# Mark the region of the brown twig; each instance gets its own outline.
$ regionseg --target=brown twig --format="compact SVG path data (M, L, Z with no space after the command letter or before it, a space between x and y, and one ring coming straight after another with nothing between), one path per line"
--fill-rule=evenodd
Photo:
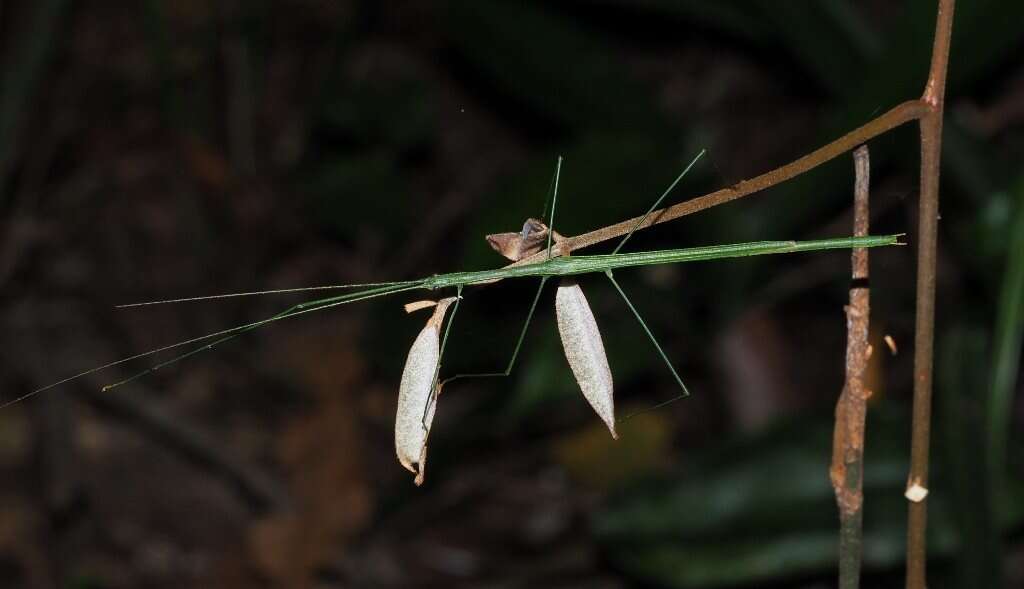
M844 589L856 589L859 585L862 554L863 477L865 428L868 393L865 386L865 375L871 353L868 336L870 320L870 301L868 255L866 248L855 248L852 252L852 282L850 290L850 303L846 308L848 339L847 343L845 384L836 407L832 462L830 476L839 509L840 523L839 548L839 588ZM868 235L870 162L867 146L861 146L854 152L855 172L854 236Z
M935 289L939 187L944 100L955 0L939 0L936 30L929 76L921 101L928 109L920 120L921 154L917 284L915 329L914 396L912 423L911 461L906 497L910 500L906 565L906 586L910 589L924 589L926 584L926 540L928 471L933 361Z
M910 100L902 103L885 113L830 143L792 162L748 180L744 180L732 186L661 209L654 211L637 227L643 216L633 218L577 236L567 238L552 250L553 255L559 255L569 251L574 251L624 235L635 227L639 230L721 205L775 186L809 171L865 143L869 140L908 122L921 119L929 112L924 100ZM546 256L546 252L539 252L512 265L523 265L541 262Z

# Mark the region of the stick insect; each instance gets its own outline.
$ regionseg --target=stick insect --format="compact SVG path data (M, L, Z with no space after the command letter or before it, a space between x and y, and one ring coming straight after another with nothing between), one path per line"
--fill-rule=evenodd
M643 329L680 388L680 399L690 393L659 343L613 274L615 270L629 267L822 250L899 245L899 235L848 237L807 241L767 241L629 253L619 251L703 155L703 151L691 161L610 253L603 255L574 255L560 247L561 237L554 229L562 157L558 161L552 182L550 215L545 204L547 223L529 218L520 233L488 235L490 244L514 263L497 269L440 274L413 280L256 291L152 301L118 306L122 308L237 297L314 291L347 290L352 292L298 303L272 316L143 352L80 372L0 404L1 409L58 386L110 368L172 350L192 348L103 387L103 392L118 387L277 321L353 303L418 290L439 291L454 288L455 296L411 306L415 308L434 307L434 313L412 346L400 385L398 414L396 418L396 450L400 463L416 475L416 484L423 482L427 440L439 393L448 383L465 378L506 377L512 372L545 285L550 278L559 277L562 281L555 299L559 329L571 368L588 401L608 426L612 437L616 437L610 373L593 316L573 277L599 272L605 274ZM454 375L440 381L440 367L451 326L457 313L465 287L490 284L501 280L539 276L540 281L507 367L499 372ZM544 250L545 254L541 262L525 263L527 258ZM452 312L445 323L447 308Z

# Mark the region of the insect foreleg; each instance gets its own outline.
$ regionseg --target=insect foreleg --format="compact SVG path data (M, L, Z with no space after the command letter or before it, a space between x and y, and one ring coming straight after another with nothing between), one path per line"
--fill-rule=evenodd
M552 238L554 233L554 228L555 212L557 204L557 197L561 166L563 158L559 155L556 167L551 212L548 227L547 252L547 259L551 259Z
M431 404L435 403L441 387L438 384L438 376L451 326L454 320L461 302L462 298L463 285L458 285L456 297L455 301L441 340L440 348L432 382L432 389L426 400L421 421L425 431L429 431L429 427L427 422Z
M612 253L616 255L636 230L641 227L651 214L704 154L707 150L702 150L687 166L678 176L623 238L621 242L615 248Z

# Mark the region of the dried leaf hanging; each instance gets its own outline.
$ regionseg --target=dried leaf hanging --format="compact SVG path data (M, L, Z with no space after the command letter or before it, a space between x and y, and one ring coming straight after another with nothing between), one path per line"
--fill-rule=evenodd
M440 332L446 310L456 298L446 298L438 302L433 314L415 340L407 357L400 385L395 427L395 440L397 457L402 465L416 475L415 482L419 486L424 480L426 456L426 443L435 410L438 390L435 393L435 378L438 370Z
M579 285L575 281L567 280L558 286L556 297L556 310L558 329L569 364L584 396L608 427L613 438L617 438L615 426L612 376L603 344L595 319L588 303Z

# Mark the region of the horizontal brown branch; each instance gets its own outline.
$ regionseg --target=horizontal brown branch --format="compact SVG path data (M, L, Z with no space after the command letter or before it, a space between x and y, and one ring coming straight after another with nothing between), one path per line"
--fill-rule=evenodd
M872 139L908 122L920 119L930 112L929 105L922 100L911 100L903 103L832 142L792 162L750 179L741 181L735 185L652 212L641 224L642 215L573 237L566 238L553 248L553 255L559 255L594 245L626 234L635 227L639 230L724 204L775 186L809 171L843 154ZM543 260L547 252L541 251L511 265L533 264Z

